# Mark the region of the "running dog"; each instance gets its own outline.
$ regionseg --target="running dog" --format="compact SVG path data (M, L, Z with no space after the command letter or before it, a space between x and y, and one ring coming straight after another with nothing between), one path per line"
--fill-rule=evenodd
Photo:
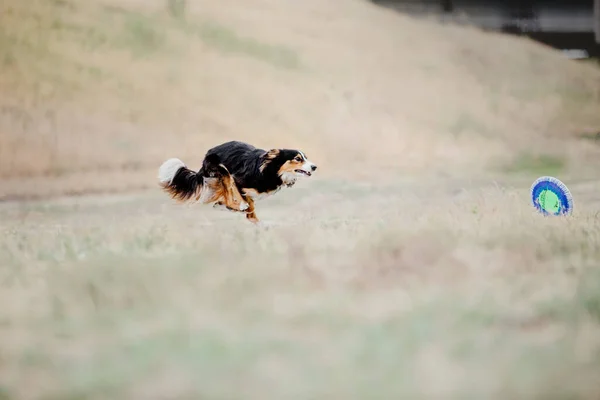
M318 167L309 160L302 151L289 149L272 149L267 151L239 141L230 141L212 148L205 155L200 170L196 172L188 168L184 162L176 158L167 159L159 168L158 177L161 188L177 201L184 202L194 198L204 204L212 203L214 207L224 207L231 211L245 213L248 220L254 223L259 222L255 208L255 201L277 193L282 187L292 187L299 177L311 177Z

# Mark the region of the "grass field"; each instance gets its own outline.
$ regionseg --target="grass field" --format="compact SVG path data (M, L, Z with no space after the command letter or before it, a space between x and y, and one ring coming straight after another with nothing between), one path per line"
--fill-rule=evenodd
M0 339L0 392L4 399L129 399L133 398L190 399L420 398L596 399L600 391L600 295L600 226L597 213L600 200L589 182L571 185L576 199L576 214L565 219L544 218L534 213L528 203L528 186L480 185L449 182L423 185L407 182L371 187L350 182L319 180L302 184L264 202L260 215L267 225L258 229L236 215L207 208L178 207L157 193L7 204L0 207L2 229Z
M565 59L560 53L523 39L408 18L361 1L189 0L186 8L177 0L4 0L0 6L0 365L0 400L183 399L596 399L600 398L600 145L600 68ZM260 146L301 148L320 167L315 176L256 205L264 226L252 226L240 216L195 205L176 205L157 189L156 172L162 160L177 156L196 169L208 147L233 138ZM569 185L575 200L574 215L548 219L532 210L529 186L540 175L554 175Z

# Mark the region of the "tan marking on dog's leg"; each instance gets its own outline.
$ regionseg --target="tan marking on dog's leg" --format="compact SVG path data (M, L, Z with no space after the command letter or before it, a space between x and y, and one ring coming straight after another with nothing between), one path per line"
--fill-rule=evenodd
M255 206L254 201L251 197L247 196L245 199L249 206L249 207L246 211L246 217L250 222L254 223L258 223L259 221L255 212Z
M223 191L223 196L224 202L226 207L232 211L242 212L246 212L249 206L249 205L237 188L234 181L233 177L228 173L222 177Z
M202 203L207 204L215 202L220 200L223 196L223 186L219 178L210 177L212 178L204 178L203 188L201 194L200 199Z

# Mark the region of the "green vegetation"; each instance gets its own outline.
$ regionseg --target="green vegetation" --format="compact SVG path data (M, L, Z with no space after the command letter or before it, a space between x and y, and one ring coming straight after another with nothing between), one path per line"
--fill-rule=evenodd
M247 37L242 37L229 28L213 22L204 22L194 25L185 27L187 30L196 34L207 44L223 51L244 55L263 61L273 65L289 69L295 69L301 66L300 58L296 52L291 49L286 47L262 43Z
M596 132L598 133L585 133L580 135L581 138L587 140L594 142L592 143L600 144L600 132Z
M512 163L505 168L505 172L516 174L541 175L555 175L565 170L566 164L564 159L558 156L546 154L538 155L534 155L530 153L520 153Z

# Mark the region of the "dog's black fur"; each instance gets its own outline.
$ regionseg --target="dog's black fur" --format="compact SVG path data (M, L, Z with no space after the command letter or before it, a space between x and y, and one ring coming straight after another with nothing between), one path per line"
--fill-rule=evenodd
M264 195L270 195L276 193L283 186L290 187L294 185L298 176L310 176L318 167L308 160L302 151L289 149L272 149L267 151L239 141L230 141L214 147L208 150L203 160L201 169L196 173L184 166L180 167L168 183L163 182L163 187L173 197L184 201L195 195L200 198L203 183L208 178L215 178L213 184L219 187L211 191L223 188L222 195L209 196L205 203L214 202L218 205L223 205L233 211L241 211L246 213L248 219L253 222L258 222L255 212L254 203L255 199ZM228 184L231 189L225 189Z
M220 163L224 165L233 176L239 190L243 193L243 189L254 189L260 194L270 193L277 190L284 185L292 187L293 183L284 183L278 172L282 165L287 161L293 160L295 156L299 154L299 150L281 149L274 151L268 152L262 149L257 148L249 144L237 141L230 141L212 148L207 152L203 164L203 168L207 169L211 168L216 163Z
M220 178L229 173L223 166L219 164L218 157L214 156L204 158L203 167L197 172L191 170L184 166L178 169L172 180L172 181L168 188L173 197L179 200L184 201L188 200L196 194L200 189L204 182L204 177L211 177Z

